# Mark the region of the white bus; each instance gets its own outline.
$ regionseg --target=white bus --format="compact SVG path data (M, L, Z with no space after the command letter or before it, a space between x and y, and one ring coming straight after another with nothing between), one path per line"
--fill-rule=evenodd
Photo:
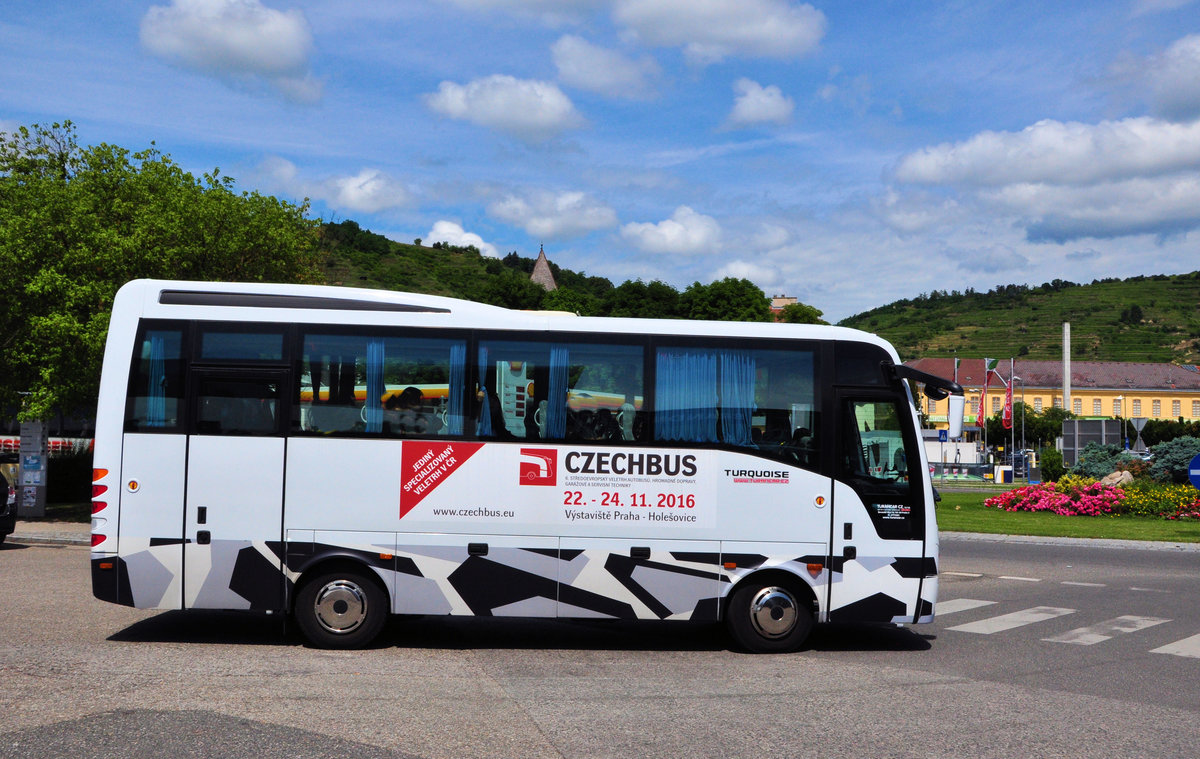
M932 490L908 381L922 382L928 395L962 394L957 384L903 367L886 341L859 331L825 326L600 318L515 311L442 297L330 287L139 280L125 285L115 299L104 358L96 429L92 545L93 593L102 600L141 608L254 610L290 614L312 645L335 648L362 647L377 637L389 614L724 621L737 643L753 652L793 651L821 621L931 622L938 588L938 540Z

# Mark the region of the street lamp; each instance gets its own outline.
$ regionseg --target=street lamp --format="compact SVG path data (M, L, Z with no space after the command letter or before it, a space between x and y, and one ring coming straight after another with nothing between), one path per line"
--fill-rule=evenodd
M1019 376L1013 375L1010 381L1021 383L1021 422L1022 444L1021 448L1022 466L1027 482L1029 477L1029 473L1028 460L1026 452L1025 427L1025 412L1024 389L1023 379Z
M1124 401L1123 395L1119 395L1113 400L1121 402L1122 409L1121 410L1122 430L1123 442L1125 451L1129 449L1126 425L1126 419L1124 416L1123 399Z

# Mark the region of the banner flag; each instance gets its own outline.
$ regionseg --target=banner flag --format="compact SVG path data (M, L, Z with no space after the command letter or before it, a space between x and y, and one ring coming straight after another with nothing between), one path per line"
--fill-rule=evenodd
M976 424L981 428L986 428L986 397L991 375L998 364L998 359L984 358L985 377L983 386L976 415Z
M1010 369L1010 380L1007 384L1006 396L1002 418L1002 424L1004 429L1012 430L1013 426L1013 383L1011 380L1011 367Z

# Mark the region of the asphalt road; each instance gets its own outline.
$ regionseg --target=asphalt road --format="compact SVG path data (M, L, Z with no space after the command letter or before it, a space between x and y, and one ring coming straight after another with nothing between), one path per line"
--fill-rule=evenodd
M1200 748L1200 552L951 540L943 548L942 609L937 623L913 628L818 627L805 651L785 656L752 656L731 651L720 627L679 624L613 624L431 618L392 621L377 649L335 653L307 648L275 618L231 614L138 611L91 599L85 547L0 546L0 757L437 757L817 757L858 756L967 757L1192 757Z

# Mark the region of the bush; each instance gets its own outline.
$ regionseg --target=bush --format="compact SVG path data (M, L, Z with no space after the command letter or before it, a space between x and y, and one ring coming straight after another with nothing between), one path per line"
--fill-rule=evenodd
M1114 445L1103 445L1093 442L1087 444L1080 453L1077 464L1071 469L1072 473L1099 479L1117 470L1122 466L1127 466L1139 459L1128 452L1121 449Z
M1200 451L1200 438L1184 436L1153 446L1151 450L1155 456L1150 469L1151 476L1162 482L1183 483L1188 483L1188 466L1190 462Z
M1042 479L1046 482L1058 481L1066 472L1066 470L1061 452L1054 448L1044 448L1039 451L1038 457L1041 464Z

